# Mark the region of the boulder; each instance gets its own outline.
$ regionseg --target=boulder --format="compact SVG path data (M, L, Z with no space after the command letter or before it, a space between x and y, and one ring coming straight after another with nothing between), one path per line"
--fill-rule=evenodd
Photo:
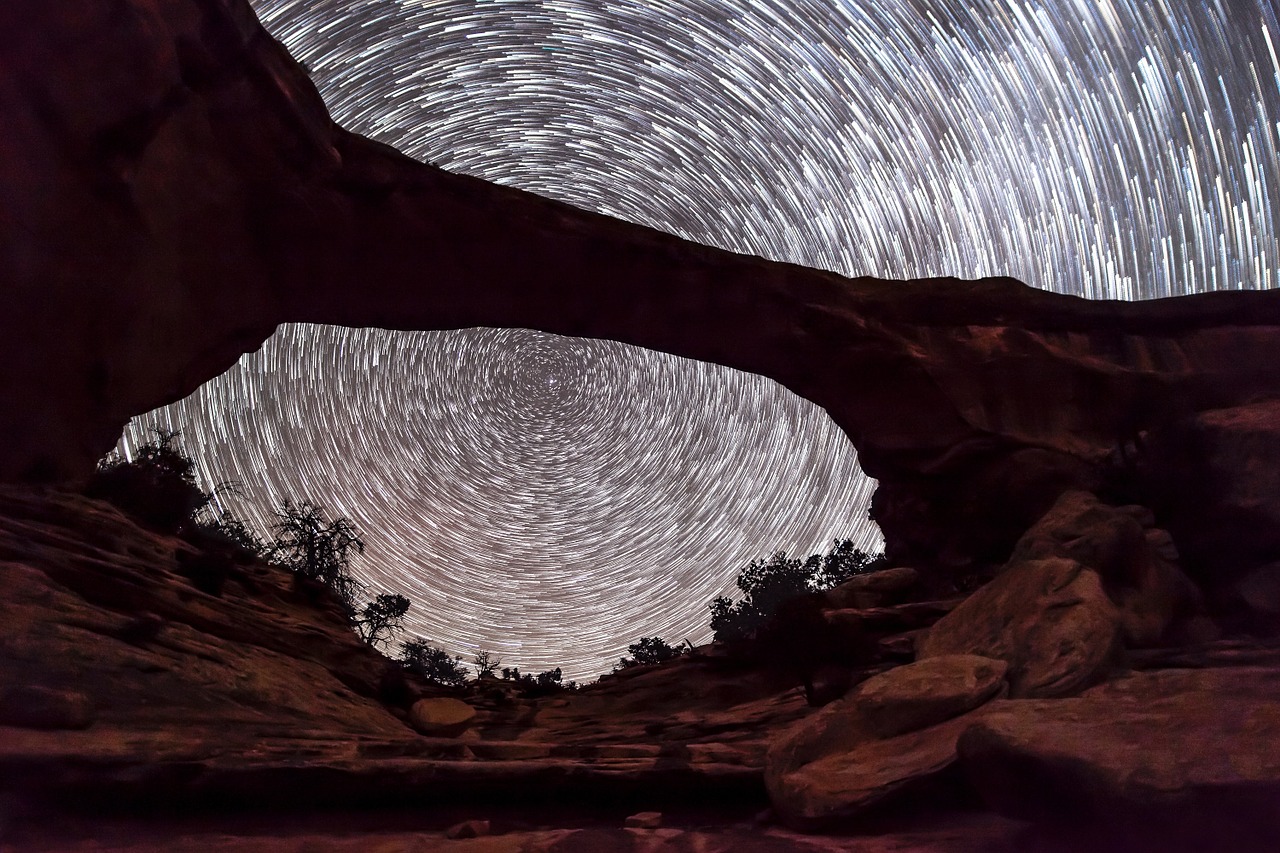
M1032 560L1060 557L1074 560L1090 567L1105 577L1120 580L1147 550L1141 507L1122 509L1104 504L1093 493L1077 490L1064 492L1044 515L1035 522L1018 541L1008 561L1010 565Z
M964 713L984 703L1006 689L1005 676L1009 666L1003 661L972 655L954 655L933 658L902 666L866 680L858 689L857 704L859 719L869 733L882 739L923 728Z
M457 699L448 697L434 697L417 700L409 709L409 721L416 730L425 735L440 737L456 737L469 728L477 715L477 710L467 703Z
M823 593L828 608L835 609L865 609L900 604L920 585L920 575L914 568L900 567L881 570L858 575Z
M1167 532L1153 527L1154 519L1150 510L1140 506L1115 507L1102 503L1094 494L1078 490L1065 492L1049 511L1020 538L1009 560L1010 567L1031 560L1059 557L1075 561L1097 571L1110 598L1117 606L1126 644L1134 648L1159 644L1176 620L1189 618L1201 609L1201 598L1197 587L1179 568L1176 546Z
M940 788L941 776L957 762L956 744L960 735L973 721L967 715L929 728L884 739L868 738L845 751L841 750L819 758L790 774L773 776L766 771L766 785L772 802L782 822L797 829L812 831L833 828L876 813L917 797L924 799Z
M1272 562L1255 569L1229 586L1220 596L1232 622L1248 631L1257 634L1273 636L1280 633L1280 562Z
M1246 665L1227 669L1160 670L1126 675L1068 700L995 702L961 735L958 748L964 772L990 806L1009 816L1049 824L1055 834L1093 831L1114 839L1132 838L1133 844L1116 849L1271 850L1280 834L1280 691L1280 670Z
M849 695L794 725L771 745L765 760L765 782L775 809L784 822L802 828L816 828L856 817L897 799L900 795L930 787L955 760L955 742L968 723L968 715L1004 690L1005 663L971 655L955 655L902 666L867 680Z
M1071 695L1100 680L1111 669L1120 650L1122 635L1120 614L1104 590L1099 574L1076 561L1061 557L1017 563L976 592L926 632L917 643L917 655L921 660L944 655L975 654L1007 661L1011 697L1043 697Z

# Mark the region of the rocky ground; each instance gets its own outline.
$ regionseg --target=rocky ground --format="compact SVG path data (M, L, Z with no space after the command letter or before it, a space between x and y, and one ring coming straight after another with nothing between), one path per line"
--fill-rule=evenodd
M827 641L854 626L878 643L879 654L845 677L856 686L819 710L808 706L795 669L754 666L711 646L662 666L631 669L576 693L529 699L495 680L458 697L397 677L399 669L358 641L329 601L297 588L282 570L255 562L232 566L222 588L210 592L202 553L182 540L145 531L108 504L63 492L6 486L0 502L0 842L14 850L657 850L879 850L1275 849L1280 821L1280 647L1259 637L1223 637L1177 566L1175 550L1142 510L1104 506L1085 493L1069 493L1023 538L1005 570L965 599L928 597L915 571L898 569L867 576L825 595L820 611ZM816 671L817 687L844 684Z

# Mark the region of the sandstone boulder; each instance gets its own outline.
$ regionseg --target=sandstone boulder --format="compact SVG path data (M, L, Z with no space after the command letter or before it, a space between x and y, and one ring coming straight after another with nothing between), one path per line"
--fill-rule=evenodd
M467 729L473 722L477 715L476 709L467 703L450 697L434 697L417 700L409 709L409 720L415 729L425 735L441 737L455 737Z
M1009 561L1010 567L1029 560L1059 557L1073 560L1097 571L1110 598L1117 606L1125 641L1131 647L1151 646L1160 642L1176 620L1188 618L1201 608L1199 590L1179 568L1176 548L1167 532L1154 527L1151 511L1141 506L1114 507L1103 503L1092 493L1077 490L1064 493L1047 513L1020 538Z
M454 825L448 828L445 833L446 838L455 840L477 838L488 836L491 831L490 820L469 820Z
M962 597L947 600L914 602L890 606L859 609L837 609L824 611L823 618L838 630L851 631L855 624L865 633L881 637L927 628L952 611L962 602Z
M871 572L856 576L823 593L827 606L833 609L865 609L900 604L920 585L920 575L914 568L900 567Z
M859 719L869 733L882 739L923 728L964 713L994 697L1004 689L1008 665L1003 661L971 655L956 655L932 658L903 666L867 680L858 688L857 703Z
M1033 560L1060 557L1071 559L1089 566L1105 577L1121 578L1142 556L1146 546L1143 521L1149 521L1141 507L1122 509L1104 504L1091 492L1072 490L1062 494L1046 513L1029 528L1016 544L1008 562L1012 564Z
M928 788L955 760L955 742L968 723L968 714L1002 692L1005 663L972 655L955 655L902 666L867 680L849 695L796 724L771 745L766 757L765 782L775 808L785 823L812 829L856 817L910 792Z
M1017 563L979 590L934 625L917 643L917 655L922 660L942 655L975 654L1008 662L1011 697L1043 697L1071 695L1100 680L1111 668L1121 648L1122 631L1119 612L1105 592L1099 574L1074 560L1054 558Z
M1006 815L1045 823L1067 832L1101 830L1104 836L1121 841L1132 834L1133 845L1116 849L1272 850L1280 834L1280 693L1280 670L1244 665L1227 669L1160 670L1127 675L1066 700L993 702L960 738L959 751L965 772L988 803Z
M1221 597L1231 613L1232 621L1255 634L1272 635L1280 633L1280 562L1273 562L1257 568L1228 587Z

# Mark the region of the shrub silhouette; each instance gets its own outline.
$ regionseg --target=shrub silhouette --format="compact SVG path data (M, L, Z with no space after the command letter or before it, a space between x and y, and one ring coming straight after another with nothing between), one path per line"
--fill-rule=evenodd
M415 638L401 643L401 661L406 669L437 685L447 687L460 687L466 684L468 677L468 670L461 662L461 656L450 656L447 651L433 646L426 640L421 638Z
M887 562L883 553L867 553L855 547L852 539L834 540L832 549L820 558L820 565L813 578L814 590L821 591L833 588L860 574L869 573L887 567ZM819 555L813 555L809 558L810 562Z
M198 550L177 552L178 569L199 590L218 597L232 576L250 590L254 585L240 568L260 558L291 571L303 589L334 594L361 638L375 648L387 648L401 627L411 603L402 595L383 593L359 608L356 602L365 590L349 571L353 555L363 553L366 546L350 519L343 517L328 522L322 509L309 501L297 503L285 498L275 512L274 540L268 544L242 520L228 512L212 513L214 498L236 486L224 482L207 491L197 483L195 462L178 445L179 432L156 425L151 430L155 438L139 447L131 460L113 452L102 460L84 491L89 496L109 501L146 526L163 533L177 534Z
M243 568L256 560L265 558L266 545L244 522L227 511L215 517L203 513L180 531L181 538L198 550L195 554L183 551L177 553L178 569L200 590L216 596L221 595L226 582L233 578L247 591L255 591L259 586Z
M688 642L673 647L660 637L642 637L635 643L628 645L629 656L621 658L614 671L625 669L637 666L661 663L681 656L689 652L692 647Z
M127 459L114 452L103 458L85 490L88 496L108 500L145 526L162 533L179 536L197 549L196 553L181 550L177 554L178 569L199 590L217 596L222 594L226 582L232 575L249 585L240 567L263 555L264 544L243 522L226 512L213 517L210 510L216 495L235 488L233 484L223 483L208 491L197 484L194 460L179 448L180 432L155 425L151 430L155 438L137 448L134 458Z
M191 534L186 537L191 543L199 546L218 547L235 550L247 558L265 558L269 550L267 543L242 520L229 512L225 511L215 517L199 520L191 527Z
M150 429L156 438L138 447L133 459L126 459L114 451L101 461L85 489L86 496L107 500L149 528L165 533L173 534L192 524L200 513L208 506L224 485L207 492L197 484L194 461L181 450L178 444L179 432L155 425Z
M363 588L350 572L350 562L355 554L363 554L365 545L350 519L343 517L327 522L323 509L308 501L296 504L285 498L274 513L278 521L271 528L275 538L266 555L270 561L291 571L297 580L321 584L336 595L353 621L357 615L356 601Z
M852 540L835 540L832 550L825 554L814 554L805 559L789 558L785 552L779 551L766 560L756 560L743 569L735 583L744 596L736 603L725 596L719 596L710 603L711 624L717 642L737 642L755 639L784 602L811 593L831 588L859 574L880 568L884 562L883 555L870 555L853 546Z

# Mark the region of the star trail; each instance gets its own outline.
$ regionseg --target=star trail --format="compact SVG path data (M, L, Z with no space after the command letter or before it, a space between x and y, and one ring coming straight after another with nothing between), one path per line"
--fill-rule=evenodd
M255 0L261 20L308 68L337 122L426 161L721 247L845 273L886 277L1010 275L1042 288L1097 298L1142 299L1210 290L1271 288L1280 284L1280 73L1278 12L1267 0L988 2L783 0ZM246 492L235 508L262 526L277 497L308 498L354 519L371 545L356 571L373 589L403 592L414 601L410 630L467 657L482 647L529 672L561 665L573 679L599 674L642 634L706 641L706 605L747 561L779 547L805 554L845 535L873 548L879 536L865 516L871 489L847 441L821 411L765 379L615 344L516 330L404 333L292 326L189 399L131 424L127 443L155 420L179 427L209 480L238 479Z

